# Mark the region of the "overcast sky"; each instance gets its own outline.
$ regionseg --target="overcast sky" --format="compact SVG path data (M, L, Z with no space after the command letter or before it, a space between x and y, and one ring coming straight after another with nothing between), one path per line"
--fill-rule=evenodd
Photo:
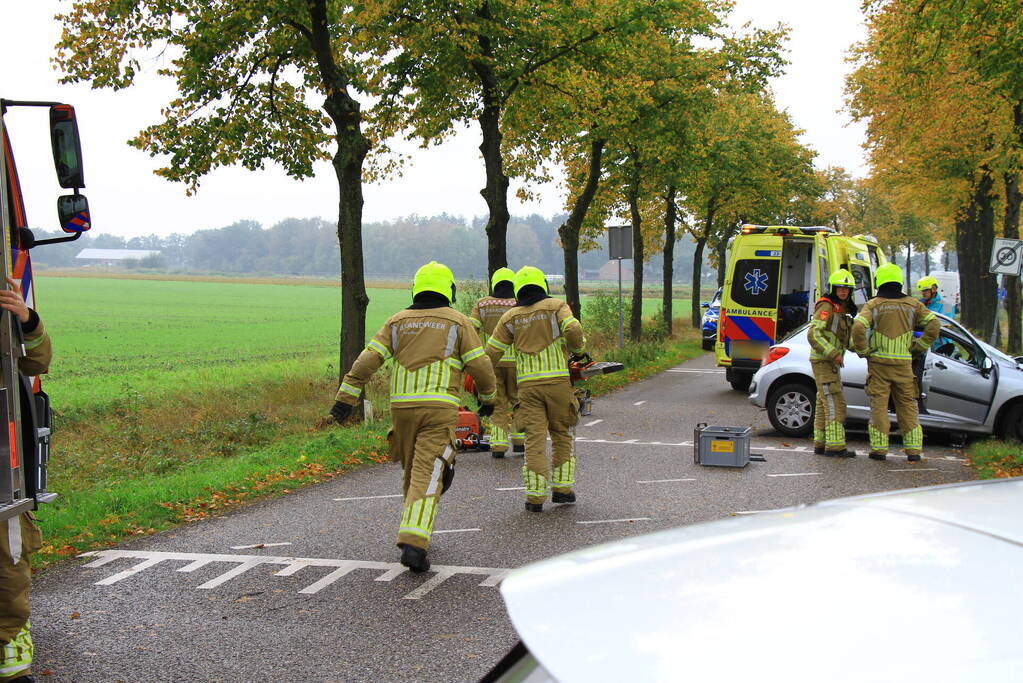
M143 78L135 87L121 92L93 91L82 85L59 85L50 61L60 29L52 17L69 3L55 0L36 0L24 3L4 3L0 20L0 58L3 63L0 96L7 99L57 100L73 104L78 114L94 232L127 236L181 232L220 227L241 219L254 219L267 227L286 217L323 217L334 222L337 215L337 186L331 167L322 163L314 179L295 181L273 166L259 173L236 168L217 170L204 180L197 195L186 198L182 184L167 182L151 174L161 163L124 143L141 128L158 120L159 109L173 93L169 79ZM818 152L816 166L840 165L857 175L865 174L862 150L863 126L851 123L841 110L846 49L865 34L857 0L737 0L732 22L737 26L746 21L768 28L782 22L791 28L787 73L773 83L779 105L789 111L797 126L805 130L803 142ZM469 217L488 213L478 190L485 184L477 130L470 127L451 141L428 150L405 146L413 154L402 178L365 187L364 221L369 222L415 214L432 215L443 212ZM60 191L53 174L43 110L12 111L7 117L26 194L30 225L37 228L56 229L55 200ZM564 211L564 196L558 187L542 187L538 201L524 205L509 194L513 216L535 212L547 216Z

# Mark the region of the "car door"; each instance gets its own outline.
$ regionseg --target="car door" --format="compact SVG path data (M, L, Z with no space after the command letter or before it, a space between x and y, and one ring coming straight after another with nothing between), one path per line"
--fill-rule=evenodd
M982 423L986 420L997 385L997 371L982 372L981 368L985 355L972 338L949 324L944 324L937 340L928 352L925 362L922 385L925 396L924 402L925 414L941 420L974 425Z

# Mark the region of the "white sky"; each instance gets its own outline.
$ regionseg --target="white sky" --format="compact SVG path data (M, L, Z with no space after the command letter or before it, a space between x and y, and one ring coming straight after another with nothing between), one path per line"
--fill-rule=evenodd
M4 3L0 15L0 96L9 99L62 101L75 105L82 137L88 197L93 216L93 232L127 236L181 232L220 227L241 219L253 219L268 227L285 217L324 217L333 222L337 215L337 187L332 168L322 163L315 178L296 182L274 166L256 173L239 168L219 169L205 178L196 196L186 198L183 185L159 179L151 171L163 164L124 143L143 127L158 120L160 108L172 95L169 79L145 78L126 92L93 91L84 85L60 85L49 61L60 30L53 16L69 4L55 0L35 0L23 3ZM737 0L732 23L772 27L780 21L791 27L787 73L773 84L779 105L789 110L797 126L806 131L802 141L818 152L817 166L839 165L859 176L865 173L862 150L863 128L841 113L845 49L865 35L858 0ZM479 190L485 183L477 129L472 127L445 144L426 150L406 146L413 154L402 177L381 184L364 186L364 221L369 222L416 214L487 215ZM7 117L23 182L30 225L45 229L56 229L55 197L60 193L52 169L44 110L13 111ZM547 216L564 211L564 197L556 186L542 188L538 201L523 205L514 196L515 183L508 198L513 216L535 212Z

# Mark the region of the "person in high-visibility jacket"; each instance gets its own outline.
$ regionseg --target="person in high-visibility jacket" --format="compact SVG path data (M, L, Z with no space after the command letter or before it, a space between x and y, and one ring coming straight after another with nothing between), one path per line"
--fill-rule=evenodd
M940 320L919 301L903 292L903 272L896 264L888 263L879 266L875 273L876 296L864 304L854 319L852 330L852 350L867 358L868 371L865 391L870 399L871 417L868 429L870 444L870 459L885 460L888 451L890 424L888 410L889 395L893 399L904 450L909 461L921 460L923 446L922 431L918 421L918 389L912 368L913 356L927 351L940 330ZM923 326L922 336L915 338L913 330Z
M846 447L844 423L846 418L847 408L842 386L840 369L844 366L844 354L849 345L852 317L857 309L851 298L851 293L856 284L852 272L841 268L829 276L830 292L817 301L807 337L812 348L811 365L817 385L817 397L814 430L814 453L837 457L856 457L856 452Z
M483 406L479 413L489 415L496 395L494 371L473 325L466 316L450 307L455 298L455 284L451 270L435 261L421 267L415 275L412 292L413 302L410 307L391 316L359 356L341 383L331 414L340 424L350 415L370 377L387 361L391 361L390 400L393 426L388 435L392 461L402 462L404 469L403 486L404 502L397 538L402 564L417 573L430 569L427 554L441 495L449 486L454 473L455 434L463 369L473 377Z
M30 629L30 604L29 599L31 580L30 556L42 547L41 533L31 512L24 512L19 515L0 522L0 683L29 683L33 680L30 673L34 649ZM47 372L52 356L51 341L36 312L27 306L21 294L21 285L15 279L7 278L11 288L0 290L0 308L11 312L21 321L26 355L18 359L18 370L29 377Z
M578 421L578 404L570 379L568 365L569 353L576 354L585 351L585 339L582 328L566 303L550 297L544 273L535 267L525 266L516 273L514 286L517 305L502 316L488 341L486 353L496 365L509 352L515 357L518 401L514 408L514 419L525 434L525 462L522 469L526 496L525 509L540 513L551 489L553 503L575 503L575 427ZM547 438L549 432L552 445L551 462L547 457Z
M490 448L493 458L504 458L510 445L516 452L523 452L524 435L515 425L511 410L517 400L517 387L514 356L509 353L493 365L497 381L497 394L494 413L488 421L491 434ZM505 266L496 270L491 279L491 294L478 300L469 316L479 332L485 345L501 317L517 305L514 295L515 272Z
M944 307L943 300L939 292L939 284L937 279L932 276L926 276L919 279L917 283L917 288L920 293L920 301L930 310L937 313L944 313Z

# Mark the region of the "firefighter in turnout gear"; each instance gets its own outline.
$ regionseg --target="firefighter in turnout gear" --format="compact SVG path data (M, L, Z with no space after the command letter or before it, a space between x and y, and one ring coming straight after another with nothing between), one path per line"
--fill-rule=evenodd
M31 513L25 512L17 516L0 522L0 683L27 683L32 680L30 673L33 650L29 619L30 612L29 595L31 580L30 555L38 551L42 545L40 531ZM0 290L0 307L15 314L21 322L26 355L18 359L18 369L23 374L33 376L45 373L48 369L52 356L51 342L36 312L27 307L20 293L21 285L15 280L8 278L11 289Z
M516 365L518 400L514 407L514 420L525 432L525 461L523 468L527 511L540 512L551 488L553 503L573 503L577 500L574 492L576 461L574 448L575 428L578 421L578 403L569 377L568 354L582 353L586 346L581 325L566 303L550 297L544 273L535 267L525 266L516 273L514 286L517 305L502 316L488 341L486 352L496 366L509 353L513 355ZM551 461L548 465L546 443L549 432L552 445Z
M414 279L412 306L390 317L356 360L341 384L331 413L339 423L350 415L371 375L386 362L391 361L390 400L393 426L388 435L392 460L404 464L403 484L404 502L397 539L402 564L417 573L430 569L427 553L441 494L448 488L454 473L455 435L463 369L474 378L482 404L481 415L490 415L496 394L494 372L473 325L467 317L449 306L455 299L455 284L451 270L434 261L418 269Z
M516 428L511 411L517 399L515 360L510 352L493 365L497 382L497 394L494 411L489 421L491 435L490 448L492 456L502 459L511 444L515 452L524 452L524 435ZM504 267L497 270L491 278L491 295L481 298L476 304L470 314L470 319L478 330L485 345L503 314L516 306L514 291L515 272L508 268Z
M817 397L814 428L814 453L838 457L856 457L856 452L846 448L844 423L846 418L847 406L843 392L840 372L844 362L844 354L849 345L852 317L856 312L856 306L851 300L851 293L856 284L852 272L841 268L829 276L830 293L817 300L807 338L812 348L811 365L817 385Z
M866 390L871 402L871 419L868 427L871 459L886 460L890 427L888 405L890 395L893 400L904 449L909 461L920 461L922 453L922 429L918 422L918 389L912 368L914 354L925 354L940 330L940 319L921 302L903 292L903 272L896 264L889 263L880 266L874 275L878 294L864 305L854 319L852 331L852 349L867 360L868 368ZM914 339L914 330L917 326L924 329L921 337Z

